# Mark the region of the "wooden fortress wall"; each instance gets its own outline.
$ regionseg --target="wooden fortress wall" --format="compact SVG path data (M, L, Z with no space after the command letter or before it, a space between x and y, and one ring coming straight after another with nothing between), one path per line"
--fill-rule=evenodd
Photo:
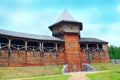
M59 53L58 57L55 56L55 52L46 52L45 50L44 57L40 57L40 52L34 52L34 53L31 51L27 51L27 56L26 53L24 50L19 51L19 55L16 50L13 50L11 55L8 57L8 50L2 50L2 53L0 57L0 61L1 65L3 64L5 66L39 66L54 65L61 65L65 64L65 53L63 52L59 52Z
M6 44L7 45L6 48L0 49L0 66L37 66L54 65L61 65L68 64L69 71L80 70L82 70L81 64L84 63L92 63L109 62L110 60L110 59L108 51L108 45L104 43L101 43L103 48L103 51L100 51L100 52L96 50L97 51L90 51L89 54L85 51L80 48L80 44L78 36L75 35L77 34L66 34L64 35L65 41L64 45L62 42L62 45L64 46L61 46L64 50L58 52L58 57L56 57L55 52L56 54L55 50L54 50L50 52L45 50L44 53L44 57L42 57L41 58L40 53L39 51L35 51L34 54L32 50L27 50L27 52L24 50L20 50L18 55L18 51L13 49L12 52L13 53L9 55L8 52L9 48L8 50L8 45Z
M95 51L94 52L92 51L90 52L90 56L88 56L86 51L80 51L79 53L75 51L78 51L76 50L77 48L73 46L74 44L74 43L70 45L72 47L69 47L67 46L66 50L59 52L59 53L58 57L55 56L55 52L54 51L50 52L46 51L45 50L44 57L40 57L40 52L36 52L32 53L34 52L28 50L27 52L27 56L24 50L19 51L19 55L17 51L18 50L12 50L12 54L11 54L9 58L8 56L8 50L1 50L0 61L0 65L9 66L37 66L52 65L63 65L67 63L71 64L72 65L76 64L81 63L96 63L105 62L109 62L110 60L108 52L107 45L105 44L103 44L103 47L105 51L101 52ZM67 50L67 55L66 53ZM68 42L67 44L69 44ZM72 67L74 66L70 66Z

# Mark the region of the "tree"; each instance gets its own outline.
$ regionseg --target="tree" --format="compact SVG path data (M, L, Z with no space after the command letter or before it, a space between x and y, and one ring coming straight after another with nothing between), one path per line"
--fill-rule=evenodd
M111 45L110 47L109 45L110 57L112 59L120 59L120 47L115 46Z

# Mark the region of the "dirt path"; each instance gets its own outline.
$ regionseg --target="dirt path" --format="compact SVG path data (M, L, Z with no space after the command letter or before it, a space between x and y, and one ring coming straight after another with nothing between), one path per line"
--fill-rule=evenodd
M90 74L102 72L107 72L105 71L97 71L93 72L73 72L65 74L63 75L70 75L72 76L68 79L71 80L91 80L85 76L87 75L85 74ZM58 76L62 76L60 75L51 75L53 76L49 75L51 76L44 76L42 77L47 77ZM19 78L17 79L10 79L13 80L22 80L27 78ZM38 77L31 77L29 78L26 79L36 78L40 78Z
M96 72L75 72L73 73L69 73L66 75L73 75L68 79L71 80L88 80L90 79L86 77L86 74L98 73Z
M86 74L97 73L95 72L71 72L73 73L68 73L64 75L70 75L72 76L68 79L71 80L89 80L86 76ZM10 79L13 80L21 80L25 78L20 78L22 79ZM47 77L49 76L45 76L43 77ZM58 75L56 75L56 76L60 76ZM49 77L51 77L50 75ZM28 77L27 79L29 79ZM30 77L30 79L31 79L31 78ZM55 76L55 75L54 75L54 76Z

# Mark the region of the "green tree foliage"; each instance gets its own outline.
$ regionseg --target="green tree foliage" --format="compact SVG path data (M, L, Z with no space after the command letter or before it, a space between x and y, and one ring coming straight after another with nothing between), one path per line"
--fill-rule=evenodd
M120 59L120 47L115 46L111 45L112 46L109 46L110 55L111 59Z

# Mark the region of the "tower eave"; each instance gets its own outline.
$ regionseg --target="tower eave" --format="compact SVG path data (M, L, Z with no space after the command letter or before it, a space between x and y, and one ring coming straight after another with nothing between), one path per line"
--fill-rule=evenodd
M49 27L50 30L52 31L53 28L58 26L59 25L69 23L70 24L74 24L79 26L79 30L82 30L83 28L82 23L81 22L71 21L67 21L61 20L63 21L60 21L50 26Z

